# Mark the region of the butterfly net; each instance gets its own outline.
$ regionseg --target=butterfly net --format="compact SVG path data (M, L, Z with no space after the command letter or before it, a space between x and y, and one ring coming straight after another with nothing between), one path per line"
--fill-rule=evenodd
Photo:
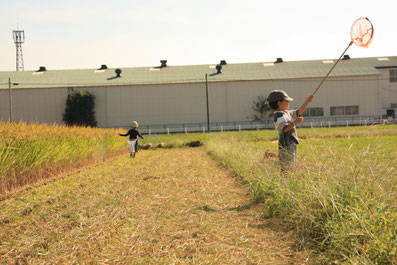
M364 17L359 17L353 24L351 28L351 41L346 49L342 54L340 57L334 64L327 74L323 79L317 88L314 92L313 95L317 92L332 71L345 53L353 43L357 45L358 46L368 48L372 41L373 35L374 32L372 23L370 22L368 18Z
M372 41L374 31L372 23L370 22L368 18L362 17L361 17L354 22L351 28L351 38L352 42L358 46L368 48Z

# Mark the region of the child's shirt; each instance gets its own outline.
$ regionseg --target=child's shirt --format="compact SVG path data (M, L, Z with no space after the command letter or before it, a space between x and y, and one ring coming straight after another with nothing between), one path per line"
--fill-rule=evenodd
M294 121L297 117L297 110L288 110L286 111L276 111L274 114L274 119L275 129L278 131L279 135L279 147L286 147L292 144L299 144L299 142L297 136L296 128L295 127L290 130L291 131L285 132L284 133L284 128L288 125L294 122Z
M132 140L136 140L138 136L143 139L145 138L135 129L131 129L125 134L121 134L121 136L128 136L129 134L129 139Z

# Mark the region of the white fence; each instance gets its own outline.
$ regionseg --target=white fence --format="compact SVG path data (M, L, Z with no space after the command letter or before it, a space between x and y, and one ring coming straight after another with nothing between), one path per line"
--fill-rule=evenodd
M347 116L343 117L323 117L321 118L305 117L304 122L298 125L298 128L330 127L353 126L365 126L377 124L391 123L395 123L397 120L385 120L380 116ZM142 125L139 127L139 131L144 134L161 134L184 133L208 133L208 127L207 123L187 123L185 124L173 124L151 125ZM218 122L210 123L210 131L213 132L232 131L251 130L274 129L273 120L267 120L263 122L238 121L234 122ZM129 129L126 127L120 127L122 128Z

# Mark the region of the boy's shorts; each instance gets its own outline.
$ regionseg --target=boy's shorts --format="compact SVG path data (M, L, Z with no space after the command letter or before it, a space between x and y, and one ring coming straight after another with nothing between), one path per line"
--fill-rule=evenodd
M296 144L291 144L285 147L279 147L279 157L281 169L282 171L286 170L290 167L295 164L296 158L296 154L297 148Z
M128 145L129 151L132 153L136 152L136 148L135 148L137 140L129 140L127 141Z

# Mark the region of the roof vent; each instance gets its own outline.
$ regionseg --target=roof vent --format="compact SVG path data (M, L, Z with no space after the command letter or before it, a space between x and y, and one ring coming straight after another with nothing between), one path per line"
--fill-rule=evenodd
M218 64L216 67L217 73L218 74L222 73L221 69L222 71L222 65Z
M350 56L348 55L343 55L345 56L341 59L344 60L349 60L350 58Z
M220 63L220 65L226 65L227 64L226 60L221 60Z
M283 59L281 58L277 58L276 62L274 63L282 63L283 61Z
M35 72L42 72L46 71L46 67L42 66L40 66L38 70Z
M116 78L121 77L121 71L122 73L121 69L117 69L115 70L116 76Z
M160 60L161 65L160 68L167 67L167 60Z
M107 65L103 64L102 64L100 68L96 69L99 70L104 70L108 69Z

